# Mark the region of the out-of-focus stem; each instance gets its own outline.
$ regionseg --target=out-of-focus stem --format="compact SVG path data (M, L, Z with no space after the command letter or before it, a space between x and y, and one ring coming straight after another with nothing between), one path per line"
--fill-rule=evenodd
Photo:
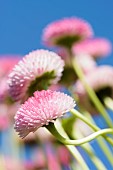
M101 170L107 170L105 166L99 158L97 157L95 152L92 147L89 143L87 143L80 146L87 152L87 153L94 164L96 166L97 170L103 169ZM83 138L83 136L80 131L76 131L78 132L74 133L75 134L74 137L75 138L79 139L77 138Z
M100 137L96 139L100 147L108 160L113 167L113 161L112 160L113 156L113 152L112 152L103 138L104 137L108 142L112 144L113 142L112 143L113 140L110 138L106 136L101 137L100 135ZM85 123L87 124L87 118L89 122L90 119L90 123L93 124L92 130L93 129L95 131L99 130L101 128L98 127L93 119L93 118L89 112L83 109L85 108L81 107L81 105L79 105L80 111L81 109L82 115L86 116L85 117L85 121L86 119ZM74 99L77 101L76 95L73 93L73 88L72 90L71 86L69 90ZM91 127L90 124L89 126Z
M108 125L109 127L113 128L113 123L109 116L104 107L95 93L93 89L89 86L87 82L85 81L83 72L82 71L77 62L75 57L73 57L72 62L73 67L78 77L83 84L91 100L94 104L97 109L103 117Z
M50 124L46 126L46 127L52 135L56 137L56 139L60 141L62 143L66 145L73 145L78 146L91 141L100 136L104 134L113 134L113 129L109 128L107 129L103 129L95 132L88 136L83 138L83 139L72 140L65 138L61 135L60 134L54 125L54 123L48 123Z
M110 97L106 97L105 99L104 97L104 103L106 107L112 111L113 111L113 101Z
M86 117L82 114L76 110L74 109L73 109L69 111L71 112L71 113L84 122L88 125L95 131L99 131L101 129L98 127L94 124ZM113 147L113 140L105 135L104 134L102 135Z
M65 145L70 152L73 156L77 162L78 162L82 169L87 170L89 170L89 168L83 158L80 153L75 146L69 145ZM67 135L62 126L59 120L56 120L55 124L57 127L59 132L65 137L69 139L68 135Z
M100 147L108 160L111 164L113 167L113 162L112 157L113 159L113 153L110 149L106 143L103 139L104 138L100 137L96 139ZM84 111L84 116L88 118L92 123L96 125L91 115L89 115L91 114L86 111ZM111 139L110 138L110 140L111 140Z

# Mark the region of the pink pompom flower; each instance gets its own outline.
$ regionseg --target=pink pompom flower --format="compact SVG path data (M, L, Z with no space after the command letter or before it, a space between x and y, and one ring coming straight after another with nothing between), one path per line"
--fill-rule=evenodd
M5 98L6 100L9 96L8 90L7 79L6 77L2 77L4 78L0 78L0 103L5 102Z
M8 85L9 83L9 91L13 99L17 101L19 100L23 100L25 98L32 95L34 91L44 89L44 86L49 86L47 85L55 84L59 81L61 76L62 76L63 66L64 68L64 61L61 59L62 58L55 53L47 50L37 50L32 52L27 55L16 65L15 66L9 76Z
M20 56L10 55L1 55L0 58L0 103L7 103L7 104L12 101L10 101L10 96L9 94L7 81L8 75L14 66L16 64L17 64L20 58Z
M1 55L0 58L0 77L7 76L14 66L16 64L17 64L20 58L20 56L10 55Z
M27 136L30 132L34 132L39 128L41 127L49 124L49 122L54 122L54 120L64 115L64 113L68 112L69 111L73 108L74 108L75 104L74 99L69 96L63 93L49 90L46 91L44 90L40 91L36 91L34 94L34 96L29 98L20 108L17 112L15 116L15 128L19 135L19 136L23 138Z
M77 41L92 37L93 33L92 29L89 23L88 23L84 20L79 18L73 17L69 18L65 18L54 22L50 24L44 29L43 34L43 42L48 46L61 46L70 47L72 46L74 42L79 42Z
M88 54L95 58L103 57L106 56L111 53L112 47L111 43L107 39L101 38L96 38L92 39L88 39L78 43L79 44L75 44L73 47L73 52L75 55L80 54Z
M86 81L89 85L95 92L99 98L102 103L104 104L104 101L103 101L105 97L109 97L113 98L113 78L112 80L113 74L113 67L111 66L101 66L99 67L98 67L91 72L85 76L85 79ZM75 85L75 92L78 96L80 104L87 110L93 114L98 113L97 109L95 107L92 102L91 102L89 97L86 91L84 86L79 79Z

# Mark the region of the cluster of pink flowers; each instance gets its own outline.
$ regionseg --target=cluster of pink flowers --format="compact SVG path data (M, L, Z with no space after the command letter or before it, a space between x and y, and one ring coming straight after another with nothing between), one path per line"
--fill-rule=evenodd
M110 41L106 38L102 38L94 37L93 29L91 28L90 24L83 20L75 18L65 18L58 21L52 23L47 26L44 30L43 38L43 42L47 45L52 47L57 46L61 48L58 48L58 52L61 56L65 62L64 75L67 74L67 77L63 75L63 81L65 80L72 80L67 78L70 77L72 76L76 78L73 78L71 84L75 83L74 84L74 90L75 94L79 100L80 104L84 106L86 110L90 111L91 113L94 112L98 112L90 100L86 91L85 88L80 80L78 80L77 81L77 76L72 74L72 58L76 58L76 60L78 64L81 68L84 74L85 78L87 82L92 88L96 93L99 98L104 105L102 98L108 96L112 98L113 98L112 93L112 86L113 88L112 80L110 80L113 73L112 66L98 66L95 59L98 59L102 57L107 56L111 53L112 49L112 45ZM72 38L76 36L80 38L72 41L68 38L72 36ZM69 43L65 42L70 40L71 45L70 47ZM71 85L68 82L68 81L67 82L67 85ZM102 89L104 94L103 96L102 94ZM61 41L64 44L60 44Z
M99 67L96 59L99 59L110 54L112 50L112 45L110 41L104 38L98 38L94 37L94 32L90 24L86 21L82 19L74 17L69 18L65 18L54 22L48 25L43 31L42 42L49 47L56 47L55 52L47 50L39 49L31 52L20 59L16 57L9 60L1 58L0 61L0 79L1 83L0 94L0 107L2 110L0 117L0 129L8 129L10 120L14 122L14 128L21 138L25 138L24 143L29 143L36 142L36 135L38 140L44 144L48 143L45 148L46 152L47 160L41 150L41 151L38 157L40 163L34 164L26 162L25 167L26 169L45 168L48 166L52 170L52 166L59 170L61 169L58 163L58 161L65 166L69 165L71 157L67 150L59 144L58 146L57 155L53 154L50 148L49 143L53 146L53 141L56 142L56 139L51 138L46 132L42 133L42 131L38 133L39 129L43 128L55 123L56 119L60 119L65 130L72 138L73 136L72 132L74 128L85 136L93 132L89 128L71 116L69 112L77 105L73 98L77 99L78 108L82 106L83 110L87 110L92 115L99 112L92 102L84 86L80 80L74 65L75 60L84 77L84 81L91 87L101 103L105 106L104 100L107 96L113 99L113 78L113 67L107 65ZM68 127L71 121L71 128ZM65 91L69 93L69 95L65 94ZM20 169L24 170L24 168L20 166ZM66 116L67 120L63 122ZM49 164L47 165L48 160Z
M93 31L89 23L84 20L77 18L72 18L65 18L61 20L54 22L50 24L44 29L43 34L43 41L46 45L51 46L56 46L60 47L56 53L46 50L38 50L31 52L22 59L12 70L9 76L8 85L9 83L9 92L13 100L18 101L25 102L20 108L17 112L15 116L15 128L21 137L27 136L30 132L34 132L40 127L48 124L57 118L62 116L66 112L72 109L75 105L72 98L61 93L47 90L49 86L55 84L59 82L58 88L62 87L62 78L65 83L68 79L70 81L66 87L72 85L73 91L77 96L80 102L87 110L95 112L94 105L92 110L90 109L92 105L85 89L75 73L73 74L73 81L67 78L72 76L71 73L74 71L72 62L75 57L77 62L81 68L85 75L85 78L87 82L95 91L101 100L101 89L104 89L105 95L110 95L112 98L112 94L107 93L108 91L112 92L113 82L109 78L109 82L106 77L110 77L113 73L113 68L109 66L104 67L98 67L95 58L107 55L111 52L111 43L104 38L93 38ZM29 97L33 95L33 92L35 97ZM54 85L52 88L55 89ZM61 53L61 57L59 56ZM40 90L36 92L36 90Z
M9 76L9 83L8 81L9 86L9 90L11 95L14 100L20 100L24 98L24 97L28 95L28 96L30 95L26 93L29 93L30 88L34 88L36 86L40 86L40 80L42 76L42 79L44 75L46 76L44 78L47 84L53 84L57 83L60 78L62 74L64 63L58 55L53 52L52 52L45 50L37 50L32 52L27 55L16 65L15 66ZM44 84L41 85L43 85L42 89L44 88ZM31 85L31 84L35 86L33 87ZM47 75L44 74L49 74Z

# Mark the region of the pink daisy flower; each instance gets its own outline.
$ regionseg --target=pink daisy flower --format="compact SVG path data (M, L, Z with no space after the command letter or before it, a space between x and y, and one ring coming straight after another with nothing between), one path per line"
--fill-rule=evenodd
M54 22L50 24L44 29L43 36L43 41L46 45L51 46L60 46L71 47L74 42L85 39L86 38L92 37L93 33L91 26L85 21L79 18L72 17L70 18L65 18Z
M8 82L9 86L9 90L11 95L14 100L20 100L26 98L26 96L30 96L32 95L34 91L44 89L44 86L49 86L47 85L55 84L60 80L62 73L64 65L64 62L56 53L45 50L38 50L34 51L25 56L13 69L9 76L9 80Z
M113 78L112 80L113 74L113 67L111 66L101 66L99 67L98 67L93 71L85 76L85 79L86 81L90 86L96 93L99 98L104 105L103 98L104 100L104 98L109 96L109 97L113 98ZM79 79L75 85L75 93L78 95L80 104L86 108L86 110L87 110L92 113L98 113L98 112L90 100L86 91L83 85Z
M102 38L93 38L95 39L91 39L85 40L79 43L74 45L73 48L73 52L75 55L78 54L88 54L94 57L95 58L106 56L111 53L112 47L111 43L106 39Z
M5 99L7 99L9 95L8 91L7 78L5 77L1 78L0 79L0 103L3 102L5 102Z
M92 58L90 55L86 54L80 54L76 56L76 60L79 65L84 73L85 74L87 74L95 69L97 65L96 64L96 63Z
M26 136L31 132L35 132L37 129L41 127L49 124L49 122L54 122L54 120L62 116L63 116L63 114L69 111L73 108L74 108L75 104L74 100L69 96L63 93L58 92L49 90L46 91L44 90L40 91L36 91L34 94L34 97L30 97L20 108L17 112L15 118L15 128L18 133L20 137L24 138Z
M15 63L16 65L17 63L18 62L20 57L19 56L15 56L11 55L12 56L8 55L4 55L6 56L0 56L0 102L9 102L10 98L9 94L7 81L8 75L13 67L14 67Z
M0 77L5 76L3 75L7 76L5 75L9 74L10 70L11 71L15 64L17 64L19 60L20 56L6 55L2 55L4 56L0 56Z

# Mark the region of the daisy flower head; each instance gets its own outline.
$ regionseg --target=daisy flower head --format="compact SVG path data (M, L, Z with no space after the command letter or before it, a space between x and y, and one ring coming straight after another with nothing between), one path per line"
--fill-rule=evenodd
M35 92L33 97L31 97L23 104L22 104L20 108L17 112L15 116L15 128L18 133L20 137L24 138L26 136L31 132L35 132L37 129L41 127L49 124L49 122L54 122L54 120L62 116L67 112L74 108L75 104L74 99L69 96L63 93L49 90L46 91L44 90L40 91L37 91Z
M92 39L88 39L78 43L78 44L73 45L73 52L75 55L78 54L88 54L95 58L95 59L97 58L106 56L110 54L112 50L112 46L109 40L108 40L104 38L94 38Z
M9 74L10 70L11 71L15 64L17 64L20 58L20 56L17 56L13 55L15 56L11 55L12 56L8 55L4 55L0 56L0 77L8 76L6 75Z
M65 18L54 22L50 24L44 29L43 33L43 37L42 37L44 44L46 44L48 46L62 46L70 48L73 44L75 42L79 42L77 41L92 37L93 33L92 29L89 23L82 19L74 17L70 17L72 18Z
M103 101L106 97L110 97L113 98L113 78L112 80L113 74L113 67L111 66L101 66L99 67L98 67L89 73L90 74L85 75L85 79L86 81L89 85L95 92L98 97L102 103L103 105L104 103L104 101ZM79 79L75 85L75 92L77 95L79 99L80 104L86 108L86 110L87 110L93 114L98 113L97 109L95 107L91 101L86 91L84 86L81 82Z
M79 54L75 56L76 58L76 60L79 65L84 73L85 74L87 74L92 71L97 67L95 60L93 60L93 59L90 55L86 54Z
M15 66L12 71L9 75L9 79L8 81L9 87L9 91L11 95L12 98L17 101L26 98L26 96L31 96L35 90L41 90L48 87L48 85L55 84L59 81L61 76L62 76L63 66L64 68L64 61L61 59L62 58L55 53L47 50L37 50L32 52L31 52L27 55L16 65Z
M10 55L1 55L0 58L0 103L5 103L9 104L11 102L10 98L11 99L9 94L7 81L8 75L14 66L16 64L17 64L20 58L20 56Z
M9 96L8 91L7 78L6 77L2 77L1 79L0 77L0 103L5 102L5 99Z

